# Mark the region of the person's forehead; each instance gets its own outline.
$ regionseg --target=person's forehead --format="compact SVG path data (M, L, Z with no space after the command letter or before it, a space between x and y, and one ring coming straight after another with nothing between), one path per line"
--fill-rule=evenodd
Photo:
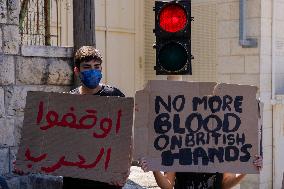
M87 65L92 65L96 66L97 65L101 65L101 63L97 61L93 60L86 62L82 62L81 64L82 66Z

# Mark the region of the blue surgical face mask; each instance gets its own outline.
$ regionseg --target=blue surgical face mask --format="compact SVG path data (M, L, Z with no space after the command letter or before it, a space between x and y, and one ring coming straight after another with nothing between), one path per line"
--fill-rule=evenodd
M83 84L88 88L92 89L96 88L99 84L102 77L102 74L100 70L88 70L80 72L80 78Z

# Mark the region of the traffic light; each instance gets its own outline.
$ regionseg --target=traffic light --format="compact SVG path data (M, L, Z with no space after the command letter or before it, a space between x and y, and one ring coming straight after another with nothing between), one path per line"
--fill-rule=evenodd
M156 43L153 48L156 48L156 64L155 68L156 72L156 75L192 75L191 60L192 59L191 52L191 20L192 22L191 13L191 0L181 0L179 1L156 1L154 9L155 13L155 27L154 32L156 36Z

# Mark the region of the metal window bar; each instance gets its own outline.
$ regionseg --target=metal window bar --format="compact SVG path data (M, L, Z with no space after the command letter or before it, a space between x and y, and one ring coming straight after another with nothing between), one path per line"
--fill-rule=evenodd
M60 29L58 16L59 12L60 4L62 0L21 0L21 6L19 22L20 31L21 37L21 41L23 45L27 45L58 46L60 45L59 42L60 41L59 36ZM52 21L51 17L53 17L56 16L56 22ZM55 14L51 14L51 10L55 10ZM56 29L51 30L52 27Z

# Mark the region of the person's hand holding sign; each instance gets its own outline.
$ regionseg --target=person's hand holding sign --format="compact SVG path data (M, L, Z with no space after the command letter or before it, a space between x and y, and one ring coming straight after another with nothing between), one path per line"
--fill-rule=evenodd
M30 172L26 172L22 170L16 168L15 165L15 160L13 163L14 168L12 172L15 174L22 176L23 175L28 175L29 173Z
M224 189L229 189L235 186L241 182L246 175L247 174L240 174L238 175L230 173L224 173L223 179L222 186ZM262 169L263 165L263 160L262 156L258 155L255 155L255 160L254 158L253 165L260 171Z
M144 172L149 172L146 159L143 157L139 160L141 168Z
M260 172L263 167L263 160L262 156L259 155L255 155L255 159L253 163L257 168Z

